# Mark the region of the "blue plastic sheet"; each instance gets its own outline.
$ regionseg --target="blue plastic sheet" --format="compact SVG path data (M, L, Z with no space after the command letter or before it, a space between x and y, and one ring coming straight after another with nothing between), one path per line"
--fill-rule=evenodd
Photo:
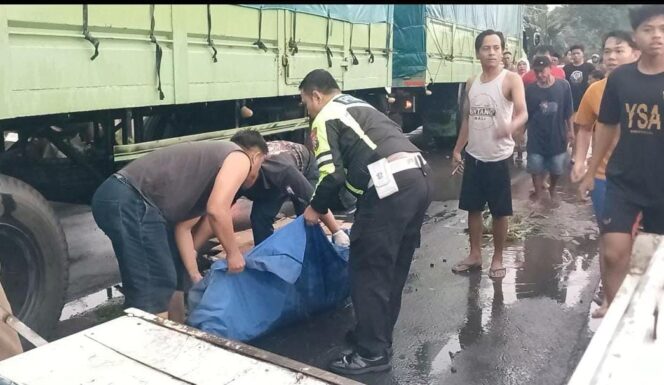
M189 291L190 315L186 323L207 332L240 341L248 341L277 328L305 318L320 311L332 308L345 300L350 292L348 269L349 248L332 244L319 226L306 226L302 216L275 233L245 255L246 270L239 274L228 274L226 260L215 261L206 277Z

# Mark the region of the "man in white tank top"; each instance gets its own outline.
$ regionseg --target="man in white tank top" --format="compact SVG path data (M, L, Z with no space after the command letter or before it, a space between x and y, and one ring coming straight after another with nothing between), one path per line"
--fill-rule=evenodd
M487 202L493 218L494 253L488 276L492 278L501 278L505 276L505 269L502 263L502 254L508 226L508 217L512 215L511 187L508 163L514 148L513 134L523 127L528 119L525 101L525 95L523 83L519 75L504 69L501 65L502 54L505 48L505 40L501 32L486 30L478 35L475 42L476 54L482 65L482 73L476 77L467 80L462 125L453 155L456 165L464 164L464 169L459 208L468 211L468 218L470 238L470 255L453 267L453 271L459 273L482 268L481 242L483 225L482 214ZM463 161L461 152L466 145L466 155Z

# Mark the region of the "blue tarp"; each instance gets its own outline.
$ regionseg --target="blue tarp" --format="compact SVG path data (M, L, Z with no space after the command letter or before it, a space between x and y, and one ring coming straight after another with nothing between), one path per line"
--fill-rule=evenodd
M369 24L370 23L392 23L392 16L395 5L389 4L294 4L239 4L243 6L260 9L282 9L326 17L329 13L330 18L355 23Z
M189 302L191 311L187 324L205 331L235 340L246 341L253 339L279 327L307 317L317 312L331 308L344 301L350 293L348 270L349 249L331 244L320 226L307 227L301 215L294 221L275 233L245 255L246 266L245 271L239 274L228 274L226 260L216 261L206 276L189 291Z
M426 69L427 60L426 56L425 19L425 7L422 5L413 5L397 4L395 7L394 17L393 44L394 49L393 56L393 78L402 78L407 76L411 76Z

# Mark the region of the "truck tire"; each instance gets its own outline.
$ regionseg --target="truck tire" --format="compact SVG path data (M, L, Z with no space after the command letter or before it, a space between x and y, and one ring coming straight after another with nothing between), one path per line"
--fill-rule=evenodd
M68 284L68 273L69 267L67 243L63 230L53 210L41 194L27 184L17 179L0 174L0 281L6 293L15 315L44 338L51 336L57 325L65 302L65 297Z

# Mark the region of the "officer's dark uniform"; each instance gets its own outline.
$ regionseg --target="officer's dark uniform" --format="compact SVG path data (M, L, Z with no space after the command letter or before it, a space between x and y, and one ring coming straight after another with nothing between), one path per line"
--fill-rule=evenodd
M318 185L310 204L315 211L324 214L343 186L358 197L357 210L350 236L350 265L351 295L357 322L355 333L358 352L364 356L384 355L392 343L392 333L400 310L402 290L408 274L414 251L419 245L421 228L426 210L432 199L432 187L429 168L419 154L420 150L407 139L398 125L367 103L349 95L341 94L336 96L321 110L312 123L312 138L320 175ZM383 199L379 199L375 188L370 186L370 176L367 165L385 157L390 161L414 155L416 152L421 167L409 169L393 174L400 191Z

